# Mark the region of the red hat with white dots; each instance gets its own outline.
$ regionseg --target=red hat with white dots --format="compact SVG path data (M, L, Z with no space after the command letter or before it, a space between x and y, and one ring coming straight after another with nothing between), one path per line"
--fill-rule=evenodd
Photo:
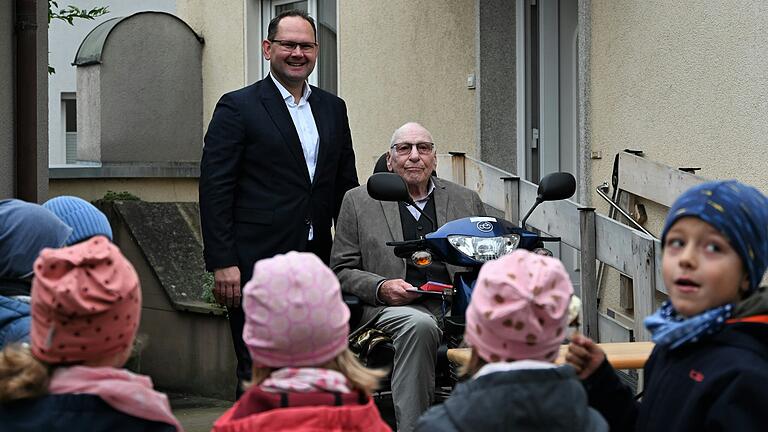
M98 236L73 246L59 249L44 249L35 262L31 304L32 312L31 337L32 353L40 360L50 364L72 364L100 359L123 351L132 345L140 321L141 293L138 277L133 267L116 246L103 236Z

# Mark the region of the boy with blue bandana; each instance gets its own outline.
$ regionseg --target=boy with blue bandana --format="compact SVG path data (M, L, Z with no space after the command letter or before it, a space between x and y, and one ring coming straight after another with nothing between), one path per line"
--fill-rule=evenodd
M645 325L651 332L656 345L645 367L645 391L642 401L636 401L629 388L622 383L606 359L604 352L586 337L576 336L570 345L566 360L577 369L588 392L591 405L603 414L613 431L690 431L713 430L765 431L768 423L768 290L758 286L768 266L768 198L752 187L731 180L704 183L685 192L672 206L662 233L663 256L662 275L670 297L657 312L645 319Z

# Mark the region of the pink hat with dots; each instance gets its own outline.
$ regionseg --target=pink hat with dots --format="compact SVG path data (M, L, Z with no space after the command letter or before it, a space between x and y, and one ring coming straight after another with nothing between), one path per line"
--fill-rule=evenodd
M477 284L473 292L471 301L466 313L465 341L478 352L480 357L489 362L511 361L529 359L553 361L557 356L559 347L564 339L564 332L568 319L568 307L573 290L568 274L559 260L521 250L484 264L479 273Z
M333 359L346 349L349 326L350 311L343 301L338 280L332 271L314 254L291 252L259 261L255 264L252 279L244 286L243 305L245 316L243 339L249 350L254 366L278 368L283 367L319 366Z
M131 347L140 321L141 293L138 277L133 267L116 246L103 236L98 236L73 246L59 249L44 249L35 263L31 303L31 342L33 354L39 359L50 364L75 363L100 359L123 351Z

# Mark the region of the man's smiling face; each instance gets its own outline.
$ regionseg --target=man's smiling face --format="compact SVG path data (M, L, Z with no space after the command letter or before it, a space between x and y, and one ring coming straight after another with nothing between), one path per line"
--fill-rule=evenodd
M303 51L298 47L290 51L279 43L266 40L262 43L264 58L270 61L270 69L273 76L287 88L301 86L315 68L318 50ZM288 16L279 21L274 40L310 44L316 43L315 36L311 24L303 18L295 16Z

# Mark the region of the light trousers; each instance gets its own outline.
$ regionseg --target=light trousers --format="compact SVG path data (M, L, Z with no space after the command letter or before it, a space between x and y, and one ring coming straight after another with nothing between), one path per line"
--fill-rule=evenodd
M442 332L434 316L421 304L401 306L392 306L384 308L375 321L374 326L392 337L395 353L391 384L393 400L399 432L409 432L413 430L418 419L430 406L434 398L436 353L440 344Z

